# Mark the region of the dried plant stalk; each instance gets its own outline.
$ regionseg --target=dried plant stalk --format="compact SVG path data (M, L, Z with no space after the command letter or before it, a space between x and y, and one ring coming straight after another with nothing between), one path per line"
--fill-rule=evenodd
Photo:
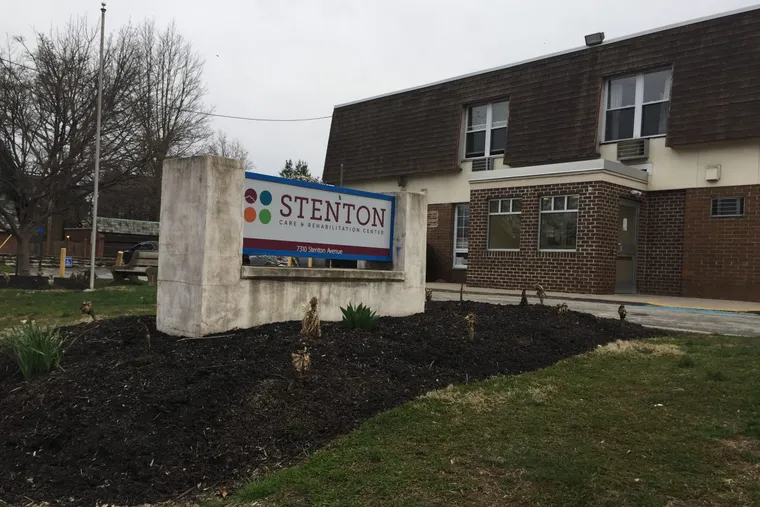
M89 315L92 319L94 322L96 319L96 317L92 303L89 301L83 301L80 307L80 311L85 315Z
M536 287L536 293L541 305L543 305L546 297L546 294L541 284L537 284Z
M292 363L296 377L300 379L304 377L310 369L311 364L311 360L310 355L306 347L304 347L291 354Z
M475 332L476 316L474 313L470 313L464 318L468 325L468 337L470 341L474 341Z
M301 335L308 339L314 340L321 337L321 329L317 306L318 306L318 300L316 297L312 297L307 308L306 313L302 321Z

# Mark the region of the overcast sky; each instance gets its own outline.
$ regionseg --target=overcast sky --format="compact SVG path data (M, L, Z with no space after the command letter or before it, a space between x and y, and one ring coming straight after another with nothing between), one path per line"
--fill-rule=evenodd
M175 19L179 30L206 60L207 101L217 113L242 116L288 118L330 115L334 105L551 53L583 45L583 35L604 30L608 39L682 21L753 5L757 0L543 0L523 1L503 0L165 0L109 0L106 27L109 31L129 22L153 17L161 27ZM260 173L277 173L286 158L306 160L315 175L322 174L330 119L299 123L262 123L214 118L212 125L241 140ZM73 16L85 15L97 24L100 2L95 0L0 0L0 34L29 36L34 28L44 31L64 24Z

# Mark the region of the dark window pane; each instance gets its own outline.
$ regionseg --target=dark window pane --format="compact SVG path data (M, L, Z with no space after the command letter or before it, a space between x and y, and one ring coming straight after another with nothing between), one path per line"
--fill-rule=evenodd
M502 154L505 152L506 138L506 128L500 128L496 129L491 129L491 140L490 153L491 155Z
M610 109L634 105L635 101L636 85L636 79L635 75L630 77L610 80L608 90L607 108Z
M540 248L547 250L555 249L560 250L566 249L571 250L576 248L577 216L577 212L569 212L565 213L542 213L540 221Z
M671 72L670 70L665 70L644 75L644 86L643 101L644 103L669 99Z
M520 240L520 215L493 215L489 217L489 226L488 249L518 249Z
M554 200L554 204L553 209L556 210L564 210L565 208L565 199L564 195L559 197L555 197Z
M606 113L605 136L606 141L632 138L634 129L634 108L629 108L610 111Z
M466 158L485 156L485 141L486 131L467 133L466 146Z
M552 198L550 197L543 197L541 201L541 209L544 210L551 210L552 208Z
M567 209L570 210L577 210L578 208L578 196L568 196L567 199Z
M512 202L512 211L515 212L520 212L521 210L521 199L513 199Z
M643 106L642 115L642 121L641 136L647 136L665 134L666 130L669 102L662 102Z
M489 202L489 212L496 213L500 212L499 211L499 205L500 201L496 200L494 200Z
M487 105L482 105L469 108L468 121L468 126L469 128L482 126L486 126L487 116Z

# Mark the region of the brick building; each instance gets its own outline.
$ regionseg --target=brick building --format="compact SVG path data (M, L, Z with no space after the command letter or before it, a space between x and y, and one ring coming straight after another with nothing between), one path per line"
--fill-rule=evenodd
M581 48L335 107L323 175L325 182L338 183L342 171L345 186L372 191L418 190L428 194L428 242L436 257L434 278L480 286L519 289L542 283L547 290L598 293L642 293L739 299L760 301L760 9L754 7L600 43L592 34Z

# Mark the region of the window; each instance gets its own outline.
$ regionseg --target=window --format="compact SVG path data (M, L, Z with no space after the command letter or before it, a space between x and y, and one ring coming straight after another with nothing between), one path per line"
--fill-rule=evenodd
M576 250L578 203L578 195L566 196L543 197L541 201L539 243L539 250Z
M467 267L468 243L469 215L469 204L460 204L455 207L454 256L453 267L463 269Z
M508 101L494 103L468 107L466 113L465 158L474 158L504 154L506 143L506 134L508 118Z
M738 217L744 215L744 197L734 197L730 198L716 198L711 200L711 217Z
M611 79L607 82L606 91L605 118L605 141L611 141L634 138L662 135L666 133L672 76L672 72L668 69L655 72L619 78Z
M488 250L519 250L520 240L521 200L518 198L502 199L489 201L488 234Z

